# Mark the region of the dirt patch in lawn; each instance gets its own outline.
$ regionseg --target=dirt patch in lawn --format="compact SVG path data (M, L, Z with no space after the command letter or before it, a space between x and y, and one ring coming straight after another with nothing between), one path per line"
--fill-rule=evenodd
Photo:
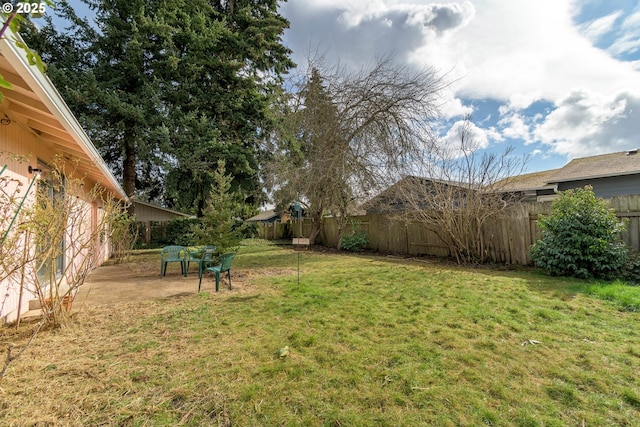
M80 289L74 302L74 310L89 306L99 306L117 304L123 302L136 302L194 294L198 292L198 277L197 266L192 265L186 277L182 275L179 264L175 263L169 264L166 275L161 278L159 260L155 263L153 255L136 256L131 262L113 265L105 265L97 268L90 274L85 283ZM226 293L233 292L237 293L246 292L252 285L252 279L255 275L249 270L231 268L232 289L229 289L229 283L226 273L222 276L219 288L219 293ZM215 293L215 278L209 274L202 277L201 292L208 292Z

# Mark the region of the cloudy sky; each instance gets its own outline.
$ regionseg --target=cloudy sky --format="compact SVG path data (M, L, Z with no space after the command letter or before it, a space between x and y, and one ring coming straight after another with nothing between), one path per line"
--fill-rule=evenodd
M477 139L487 150L501 152L509 145L516 147L517 153L531 155L526 171L531 172L560 167L572 158L640 148L640 0L468 0L434 2L427 0L290 0L281 5L280 12L291 22L283 41L293 50L296 63L304 64L310 50L324 51L327 59L358 67L384 54L393 54L397 60L418 68L435 67L451 81L439 126L443 138L449 137L464 114L472 114Z

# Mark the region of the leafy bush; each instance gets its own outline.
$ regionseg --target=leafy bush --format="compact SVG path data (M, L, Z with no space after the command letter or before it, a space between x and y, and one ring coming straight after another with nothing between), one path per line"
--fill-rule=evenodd
M356 221L351 221L351 232L341 238L341 249L348 251L355 252L359 252L364 250L368 243L368 237L366 232L359 229L360 223Z
M542 231L542 238L533 245L531 255L535 265L554 275L572 276L580 278L601 278L610 279L617 276L627 259L627 249L618 238L618 233L624 230L625 224L616 217L614 212L602 198L596 198L590 186L581 189L564 191L552 204L552 214L539 220L538 224Z
M138 225L130 215L124 210L113 217L110 227L112 250L113 252L112 257L115 263L119 263L127 261L138 239Z
M640 254L637 252L629 252L621 269L618 278L630 284L635 285L640 285Z
M195 218L174 218L167 223L166 234L166 244L172 244L186 246L192 245L194 239L192 229L200 223L200 220Z
M243 231L242 231L244 239L250 239L257 238L259 234L259 230L258 225L257 223L245 223L244 226Z

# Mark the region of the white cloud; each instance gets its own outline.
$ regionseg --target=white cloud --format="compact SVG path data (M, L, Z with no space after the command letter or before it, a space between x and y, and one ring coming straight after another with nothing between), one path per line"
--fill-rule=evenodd
M444 118L451 119L472 112L473 99L490 99L502 103L500 134L487 123L479 131L481 146L507 138L518 138L530 144L540 142L557 154L576 156L623 150L639 144L635 138L640 132L640 61L622 61L614 56L640 51L640 13L625 16L620 11L612 11L604 17L595 17L585 25L576 25L574 19L582 3L575 0L463 0L438 3L427 0L289 0L280 8L292 24L284 39L295 52L297 62L302 63L307 50L317 48L327 52L327 60L359 66L385 54L394 53L396 60L421 68L434 66L451 82L451 91L444 94L441 112ZM552 112L526 110L542 99L556 106ZM618 37L607 51L595 46L594 41L613 36ZM444 137L450 142L456 133L455 124Z
M640 12L631 15L625 19L621 27L624 31L623 35L612 44L609 49L614 55L632 54L636 52L640 49Z
M548 0L532 2L515 2L511 0L479 0L474 3L476 15L471 23L457 32L455 40L449 40L450 61L464 62L467 75L460 80L459 94L474 97L490 97L496 99L508 100L514 104L514 108L525 108L533 102L540 99L554 101L563 97L572 89L589 88L604 93L640 86L640 75L632 67L613 58L607 53L593 46L589 40L582 36L573 24L571 2L567 1Z
M501 134L508 138L520 139L527 143L532 142L530 126L526 123L526 119L519 113L511 113L511 114L501 119L498 123L501 127Z
M618 55L627 54L632 54L640 50L640 38L636 37L626 36L617 40L613 43L609 49L613 53Z
M515 93L509 97L508 101L508 105L504 106L511 110L520 110L524 109L528 107L536 101L544 98L541 90L537 90Z
M473 17L474 9L471 1L445 3L441 4L424 1L410 1L404 2L355 0L350 2L329 0L291 0L281 6L281 11L289 19L291 28L284 37L288 46L293 49L296 62L302 63L310 47L327 53L327 60L351 64L369 62L377 56L394 54L398 60L404 62L431 37L443 37L459 28L468 24ZM426 66L440 65L433 63Z
M451 92L443 93L443 100L440 107L440 112L443 118L448 120L457 117L472 115L473 111L473 107L464 104L464 102L459 98L452 96L453 94Z
M600 37L612 31L617 20L622 15L622 11L618 11L592 21L588 22L584 24L579 27L582 34L588 38L593 41L597 41Z
M640 95L628 93L621 93L614 97L608 98L584 91L577 91L557 103L557 108L546 117L543 123L536 127L534 133L538 140L552 147L553 152L571 157L579 157L624 150L640 145L637 138L640 133Z
M625 18L623 23L622 25L622 29L626 31L632 30L637 31L640 27L640 11L632 14Z
M521 109L540 99L554 101L563 97L571 90L586 88L609 93L640 86L640 75L631 64L620 62L592 44L573 23L573 0L540 0L533 2L506 0L483 0L443 3L416 0L396 1L351 1L289 0L281 8L291 22L291 30L287 35L287 41L299 57L311 46L326 50L328 59L357 64L371 61L374 57L393 52L399 61L408 61L420 67L433 66L449 75L459 96L511 100L514 108ZM627 18L627 26L631 26L635 19ZM627 49L632 41L622 41Z
M440 140L440 146L447 149L451 153L459 152L461 145L461 136L463 131L466 131L465 136L465 140L466 148L473 151L483 149L489 147L490 141L495 140L499 141L503 138L494 128L482 128L477 126L473 123L468 123L463 120L460 120L453 123L444 136Z

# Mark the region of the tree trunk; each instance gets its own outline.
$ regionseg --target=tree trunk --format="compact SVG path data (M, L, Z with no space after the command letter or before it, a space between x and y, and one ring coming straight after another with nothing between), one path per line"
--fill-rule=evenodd
M136 170L136 152L135 141L133 132L127 129L124 136L125 152L123 162L123 189L128 197L132 197L135 192ZM127 209L129 215L134 215L134 204L132 202Z
M322 211L313 214L312 217L311 229L309 237L309 244L313 246L316 242L316 240L320 233L322 224Z
M347 228L348 221L348 217L344 216L340 215L342 216L336 217L337 229L338 227L337 234L337 244L336 246L338 250L341 250L342 246L342 238L345 233L345 229Z

